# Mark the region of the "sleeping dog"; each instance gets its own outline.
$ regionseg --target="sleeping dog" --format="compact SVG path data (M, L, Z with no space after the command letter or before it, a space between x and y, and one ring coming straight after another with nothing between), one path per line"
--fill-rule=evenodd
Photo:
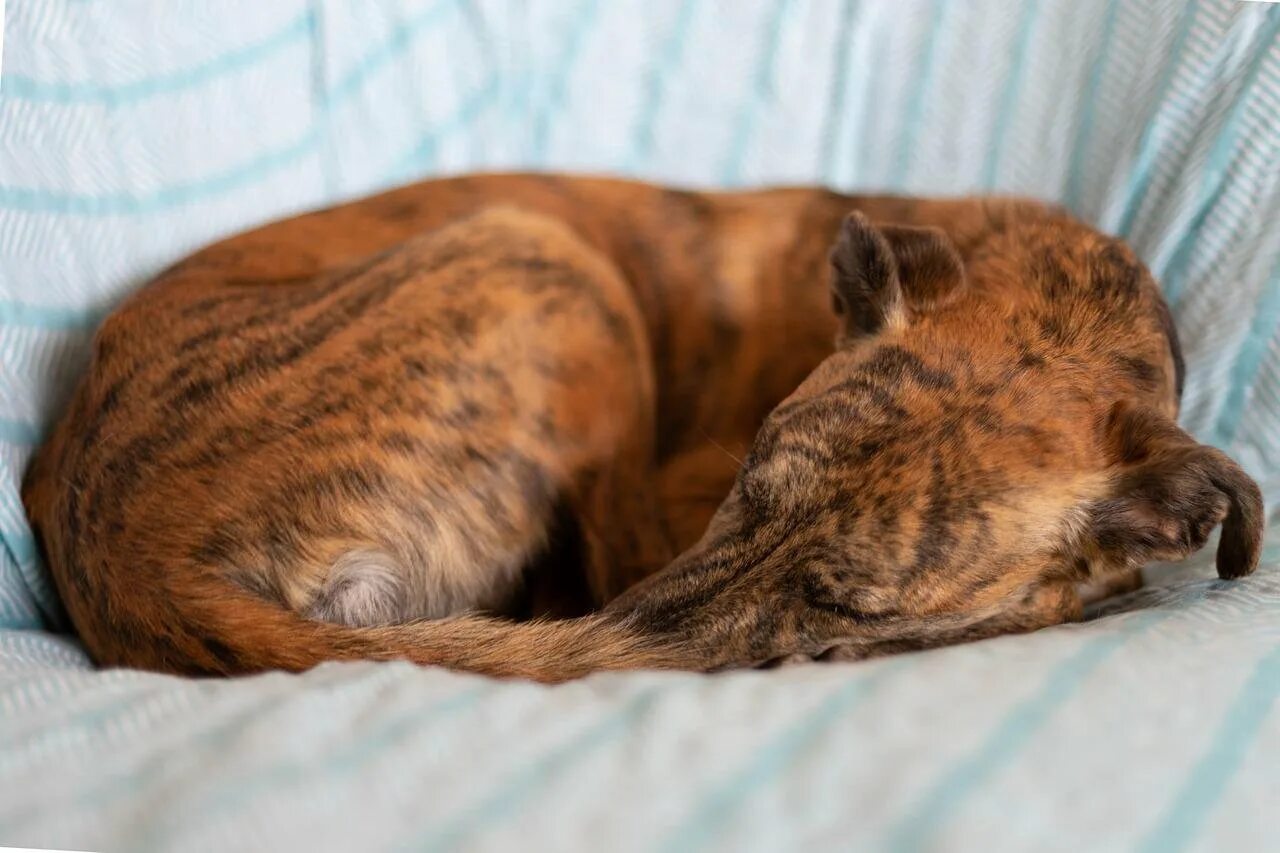
M602 669L653 667L706 671L812 658L857 658L1045 627L1081 616L1081 584L1122 582L1148 561L1185 558L1223 522L1217 565L1222 577L1244 576L1257 565L1263 520L1259 490L1234 462L1175 426L1183 372L1176 334L1155 281L1127 247L1046 205L1021 199L928 199L842 195L815 188L703 194L615 180L533 175L485 175L427 182L263 227L207 248L163 273L109 317L95 336L91 365L67 412L29 470L23 497L69 614L98 663L185 673L231 674L354 658L395 659L553 682Z

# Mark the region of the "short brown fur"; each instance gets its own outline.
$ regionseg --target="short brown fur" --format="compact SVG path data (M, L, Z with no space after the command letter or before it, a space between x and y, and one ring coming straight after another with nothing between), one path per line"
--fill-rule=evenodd
M28 473L23 497L70 616L97 662L173 672L231 674L354 658L395 659L553 681L601 669L661 667L704 671L812 658L856 658L1041 627L1080 617L1080 583L1117 583L1149 560L1186 557L1223 521L1218 571L1233 578L1257 563L1263 516L1257 486L1226 456L1193 440L1174 425L1182 376L1176 336L1153 279L1125 246L1038 202L1008 199L925 200L798 189L703 194L615 180L531 175L485 175L427 182L264 227L209 247L158 276L103 323L85 381ZM512 621L531 612L576 618Z

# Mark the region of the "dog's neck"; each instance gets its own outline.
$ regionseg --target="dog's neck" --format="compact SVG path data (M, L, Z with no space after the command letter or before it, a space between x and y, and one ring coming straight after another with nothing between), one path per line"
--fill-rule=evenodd
M733 452L752 436L761 421L832 349L836 328L829 291L827 254L850 200L818 189L729 195L667 194L661 208L641 214L655 217L650 231L632 231L609 250L637 291L649 323L658 391L659 453L666 456L715 440ZM688 226L668 230L667 223Z

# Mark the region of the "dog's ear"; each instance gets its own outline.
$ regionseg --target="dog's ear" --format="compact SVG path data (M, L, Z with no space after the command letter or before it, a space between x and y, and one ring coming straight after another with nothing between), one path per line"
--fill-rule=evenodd
M1110 565L1140 566L1153 560L1180 560L1201 548L1218 523L1223 524L1217 554L1218 576L1233 579L1253 572L1259 560L1264 524L1263 502L1258 486L1234 461L1215 448L1198 443L1163 413L1127 402L1116 403L1103 426L1105 447L1115 468L1110 497L1096 503L1091 512L1091 539Z
M965 282L965 277L962 259L952 240L940 228L891 225L882 227L881 231L892 248L907 306L912 313L923 313L945 305L959 293Z
M906 325L913 316L944 305L964 283L963 265L956 248L940 229L903 226L876 227L859 211L846 216L831 253L833 304L836 313L843 318L843 336L858 337Z
M850 337L869 335L884 329L901 327L907 322L897 263L893 250L884 234L861 213L855 212L845 217L831 253L833 308L843 321L842 335Z

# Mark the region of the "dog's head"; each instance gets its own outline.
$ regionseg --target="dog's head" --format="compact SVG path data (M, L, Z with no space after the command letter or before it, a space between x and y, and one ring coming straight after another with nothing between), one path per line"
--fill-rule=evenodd
M831 254L830 284L834 309L841 321L836 350L765 420L728 496L699 545L680 562L722 595L766 602L792 602L796 613L827 612L851 624L989 609L1046 583L1081 581L1157 559L1178 559L1201 547L1214 526L1225 521L1218 563L1222 576L1246 575L1257 563L1263 516L1258 488L1228 457L1189 438L1174 424L1183 374L1177 339L1155 282L1127 247L1064 216L1041 208L1035 216L1006 216L961 250L939 229L874 225L857 212L846 218Z

